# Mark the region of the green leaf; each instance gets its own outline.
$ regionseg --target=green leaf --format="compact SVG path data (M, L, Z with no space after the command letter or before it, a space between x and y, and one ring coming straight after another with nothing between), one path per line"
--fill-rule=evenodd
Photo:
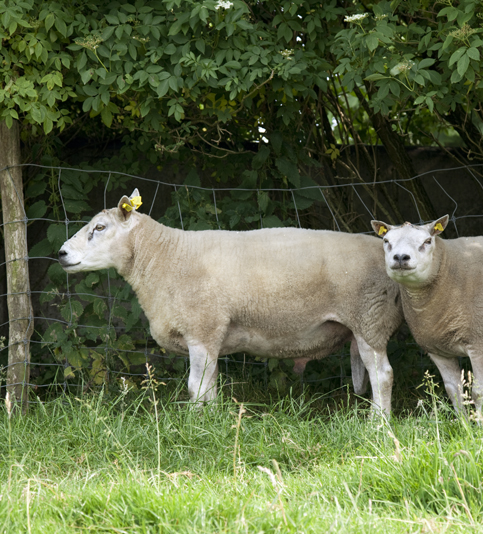
M109 15L105 15L105 18L109 24L113 25L117 25L119 24L119 20L117 16L113 14L107 14Z
M451 6L444 8L438 13L438 17L446 15L448 19L448 21L453 21L457 17L460 12L459 10Z
M231 229L232 229L238 224L241 219L241 215L237 213L234 213L234 214L230 216L229 223Z
M68 366L63 369L64 375L64 380L67 380L75 377L75 373L74 369L70 366Z
M105 300L100 298L98 298L94 301L93 306L94 313L101 319L104 319L105 313L107 310L107 306Z
M467 50L467 55L472 59L478 61L480 60L480 53L478 49L473 47L472 47Z
M265 228L285 227L282 221L275 215L272 215L262 218L262 224L264 228Z
M461 58L461 56L465 53L466 49L465 47L461 47L452 54L448 63L448 67L449 65L450 67Z
M29 258L42 257L47 257L51 255L54 251L52 244L50 243L48 239L44 239L30 248L29 253Z
M469 65L469 58L467 54L466 54L462 56L458 62L457 66L457 70L461 77L463 77L467 70Z
M44 120L43 124L43 128L44 132L46 135L50 133L52 131L53 127L53 122L50 118L46 117Z
M435 60L431 58L426 58L419 62L418 67L419 69L426 68L433 65L435 62Z
M163 52L168 55L171 55L175 53L177 49L175 45L171 43L169 45L164 48Z
M457 83L457 82L461 81L462 77L457 70L454 70L451 76L451 83Z
M122 360L128 369L129 369L130 365L139 365L146 364L146 357L143 353L135 352L131 352L129 353L123 353L119 354L119 356Z
M283 137L282 133L279 131L273 131L269 136L270 141L276 154L279 155L282 147Z
M94 301L97 297L97 295L91 291L90 291L92 288L86 286L84 278L80 283L75 285L75 290L82 300L89 302L94 302Z
M88 274L84 281L85 285L91 287L99 282L100 278L98 273L96 272L92 272Z
M417 74L414 78L414 79L419 85L423 86L425 85L425 81L423 76L419 74Z
M116 28L113 26L108 26L104 28L102 32L101 37L103 41L108 41L114 32Z
M40 200L31 205L27 210L27 216L29 220L31 219L35 219L43 217L47 211L48 208L44 200Z
M297 210L304 210L309 208L313 205L314 201L315 200L308 199L301 195L297 193L299 192L294 192L294 197L295 201L294 203ZM319 196L320 198L320 193Z
M267 159L270 153L270 151L266 145L261 145L258 152L252 159L252 169L257 170L261 168Z
M306 175L301 175L301 188L308 188L306 189L298 189L295 193L296 196L300 195L307 198L314 200L321 200L322 198L318 184L311 178Z
M55 17L53 13L49 13L46 18L44 24L45 24L45 28L48 32L50 29L53 25L55 21Z
M454 38L450 35L448 35L445 40L441 48L441 44L436 44L429 48L429 50L437 50L441 49L439 53L439 57L440 57L442 52L448 48L452 43Z
M293 36L293 32L289 26L285 22L280 24L277 32L277 36L278 40L281 40L282 38L288 43L292 40Z
M2 23L5 28L6 28L9 26L11 18L9 10L7 10L3 13L2 18Z
M40 196L44 193L47 187L47 181L46 177L41 174L34 178L34 180L28 184L25 195L28 197Z
M67 321L72 322L76 322L82 314L84 310L84 308L80 302L71 298L70 300L61 310L61 314L63 318Z
M261 191L258 196L258 203L261 210L261 211L265 213L267 209L268 205L270 201L270 198L267 192L263 191Z
M80 71L85 67L85 66L87 62L87 55L85 51L84 51L78 56L76 66L79 72Z
M80 72L81 79L84 84L87 84L90 79L91 79L93 75L93 71L90 69L81 73Z
M242 188L246 188L250 189L253 188L253 189L257 187L258 174L256 170L250 170L246 169L248 170L243 171L242 176L243 180L239 187Z
M127 320L128 312L125 307L116 302L112 308L111 313L113 317L119 318L125 321Z
M434 70L429 70L431 71L427 71L433 84L437 86L440 86L442 82L442 78L440 73Z
M109 128L111 127L112 122L113 118L113 114L112 113L108 107L104 107L101 112L101 118L104 124Z
M64 203L66 211L69 213L81 213L84 211L89 211L91 210L91 206L85 202L80 200L75 201L77 200L64 199Z
M61 189L62 195L64 199L71 199L80 200L86 198L85 194L82 190L82 186L79 184L70 185L67 183L63 183Z
M300 187L300 175L296 164L283 157L278 157L275 161L277 167L282 174L282 175L286 176L290 183L296 187Z
M56 322L47 328L43 336L43 343L54 343L58 344L65 340L66 340L66 335L64 332L64 326L60 323Z
M379 40L377 36L373 34L370 34L366 36L366 44L368 48L371 52L375 50L378 46L379 42Z
M63 19L58 16L56 16L55 19L55 26L58 31L65 37L67 36L67 28L65 23Z
M232 68L236 70L241 69L241 64L237 61L231 60L233 61L229 61L223 65L224 67L228 68Z
M393 80L388 84L392 93L393 94L397 97L401 96L400 95L401 86L400 85L397 81Z
M125 322L125 330L128 331L137 323L142 312L142 310L136 297L133 296L131 302L131 311L128 315L127 319Z
M364 78L365 80L370 81L376 81L384 79L385 79L388 77L378 73L374 73Z
M185 185L191 186L195 186L200 187L201 185L201 181L197 172L196 169L192 168L189 172L184 182Z
M135 346L132 339L129 335L125 334L123 334L116 340L115 345L114 343L115 348L122 350L135 350ZM145 361L145 357L143 354L143 358Z
M115 29L115 34L117 39L120 41L122 40L124 31L124 27L122 24ZM127 45L124 43L119 43L123 45L124 49L127 49Z
M71 378L75 376L72 367L76 369L81 369L90 366L89 351L86 349L82 349L80 350L71 350L67 356L68 362L71 366L64 368L64 378ZM71 372L66 375L66 371L71 368Z
M379 88L377 95L378 99L383 99L388 95L390 87L389 83L383 83Z
M65 224L51 224L47 230L47 237L49 241L52 245L55 250L59 250L67 238L66 233L66 228Z
M169 87L174 91L176 92L178 90L178 86L177 77L175 76L171 76L168 80Z
M156 88L156 92L158 96L158 97L163 98L161 97L165 96L169 89L169 80L164 80L160 82L160 83Z

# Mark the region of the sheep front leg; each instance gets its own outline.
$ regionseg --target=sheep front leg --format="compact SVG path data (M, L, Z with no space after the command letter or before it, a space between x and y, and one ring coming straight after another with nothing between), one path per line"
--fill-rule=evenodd
M188 389L191 402L200 403L210 401L216 398L217 392L217 388L216 383L218 371L218 361L217 356L213 357L202 344L188 346L190 361L190 370L188 384Z
M463 403L462 389L461 372L458 360L457 358L449 357L443 357L433 353L428 354L437 367L443 379L446 391L457 413L461 415L465 415L465 411Z
M350 348L351 366L351 370L354 392L358 395L362 395L366 394L369 377L367 370L364 365L360 355L358 346L354 337L351 342Z
M483 403L483 353L481 349L479 350L469 351L469 354L473 372L472 397L477 415L479 424L483 426L483 415L482 411Z
M391 411L391 399L393 380L393 371L388 359L387 354L385 350L377 350L370 346L364 339L359 336L355 336L361 359L369 375L369 379L371 384L373 399L373 412L383 415L389 416Z

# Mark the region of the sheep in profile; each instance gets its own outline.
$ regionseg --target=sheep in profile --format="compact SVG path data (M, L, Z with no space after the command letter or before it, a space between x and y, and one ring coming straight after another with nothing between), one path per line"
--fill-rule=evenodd
M389 277L400 284L404 316L417 343L427 351L442 375L447 393L457 411L463 413L462 385L458 357L469 356L472 365L474 378L473 389L473 398L477 412L481 415L483 393L483 237L465 237L456 239L444 240L437 236L447 227L448 215L423 226L415 226L407 222L400 226L392 226L380 221L371 221L375 233L383 237L386 269Z
M364 391L368 373L372 387L374 406L389 414L393 376L386 352L387 341L403 320L398 287L385 273L382 253L377 239L370 236L290 228L265 229L242 232L216 230L212 231L184 231L167 227L134 209L141 201L136 189L130 198L123 196L116 208L102 211L62 246L59 252L60 265L69 273L114 267L132 287L149 321L152 336L161 347L190 358L188 389L192 401L210 401L216 396L217 360L219 356L237 352L245 352L262 357L295 359L295 370L302 371L307 361L325 357L350 341L355 390L360 393Z

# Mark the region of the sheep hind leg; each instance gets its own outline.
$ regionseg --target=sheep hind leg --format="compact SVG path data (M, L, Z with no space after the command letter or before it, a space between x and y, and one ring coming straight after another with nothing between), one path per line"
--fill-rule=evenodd
M190 401L198 404L210 401L215 399L217 394L218 356L212 356L203 345L193 345L188 347L190 360L190 370L188 382L188 389L190 397Z
M482 410L483 404L483 356L480 350L477 354L472 351L469 354L473 372L472 395L472 401L473 399L477 418L478 425L483 425L483 414Z
M428 354L437 367L443 379L446 391L457 413L464 416L466 414L463 402L461 372L458 359L450 357L443 357L433 353Z
M354 337L351 342L350 348L351 366L351 370L354 392L358 395L364 395L366 392L369 379L369 375L360 355L359 350L356 339Z
M387 356L386 350L377 350L370 346L362 337L354 335L356 340L362 362L367 370L372 389L373 405L372 409L374 414L379 413L379 414L389 416L391 411L391 399L393 380L393 371Z

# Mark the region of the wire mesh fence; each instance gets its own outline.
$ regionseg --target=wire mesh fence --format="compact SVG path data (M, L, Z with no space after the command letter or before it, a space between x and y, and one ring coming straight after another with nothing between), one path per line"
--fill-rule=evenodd
M112 270L72 275L65 273L58 264L57 253L63 242L74 234L98 211L116 206L120 197L138 187L143 199L143 211L166 225L191 230L216 229L245 229L279 226L313 227L339 230L344 229L333 192L343 190L350 195L353 212L370 234L370 220L379 216L371 202L379 187L388 187L401 212L412 222L423 223L417 203L405 180L390 180L374 183L348 182L330 186L267 189L240 187L230 188L202 187L187 180L182 184L110 171L25 165L22 169L31 189L29 205L21 221L28 236L29 253L27 258L16 258L28 262L31 281L30 295L33 305L26 332L34 325L34 333L30 342L31 356L22 363L30 379L25 385L31 403L67 391L76 391L108 386L116 389L121 384L139 388L147 376L147 367L158 381L178 387L186 380L189 367L189 358L167 352L149 336L149 326L130 287ZM244 353L220 358L219 368L226 384L232 384L249 380L258 382L265 388L281 389L297 382L328 392L350 384L350 361L348 348L323 360L310 362L301 379L292 374L292 361L259 360ZM481 234L482 214L478 213L479 197L483 198L483 182L479 175L480 164L431 171L412 178L420 180L440 215L450 213L449 237ZM396 382L407 388L420 385L425 368L434 369L429 360L409 338L407 332L388 343L389 358L396 372ZM6 279L6 261L1 261L0 297L0 391L5 394L9 350ZM27 343L27 336L17 343Z

